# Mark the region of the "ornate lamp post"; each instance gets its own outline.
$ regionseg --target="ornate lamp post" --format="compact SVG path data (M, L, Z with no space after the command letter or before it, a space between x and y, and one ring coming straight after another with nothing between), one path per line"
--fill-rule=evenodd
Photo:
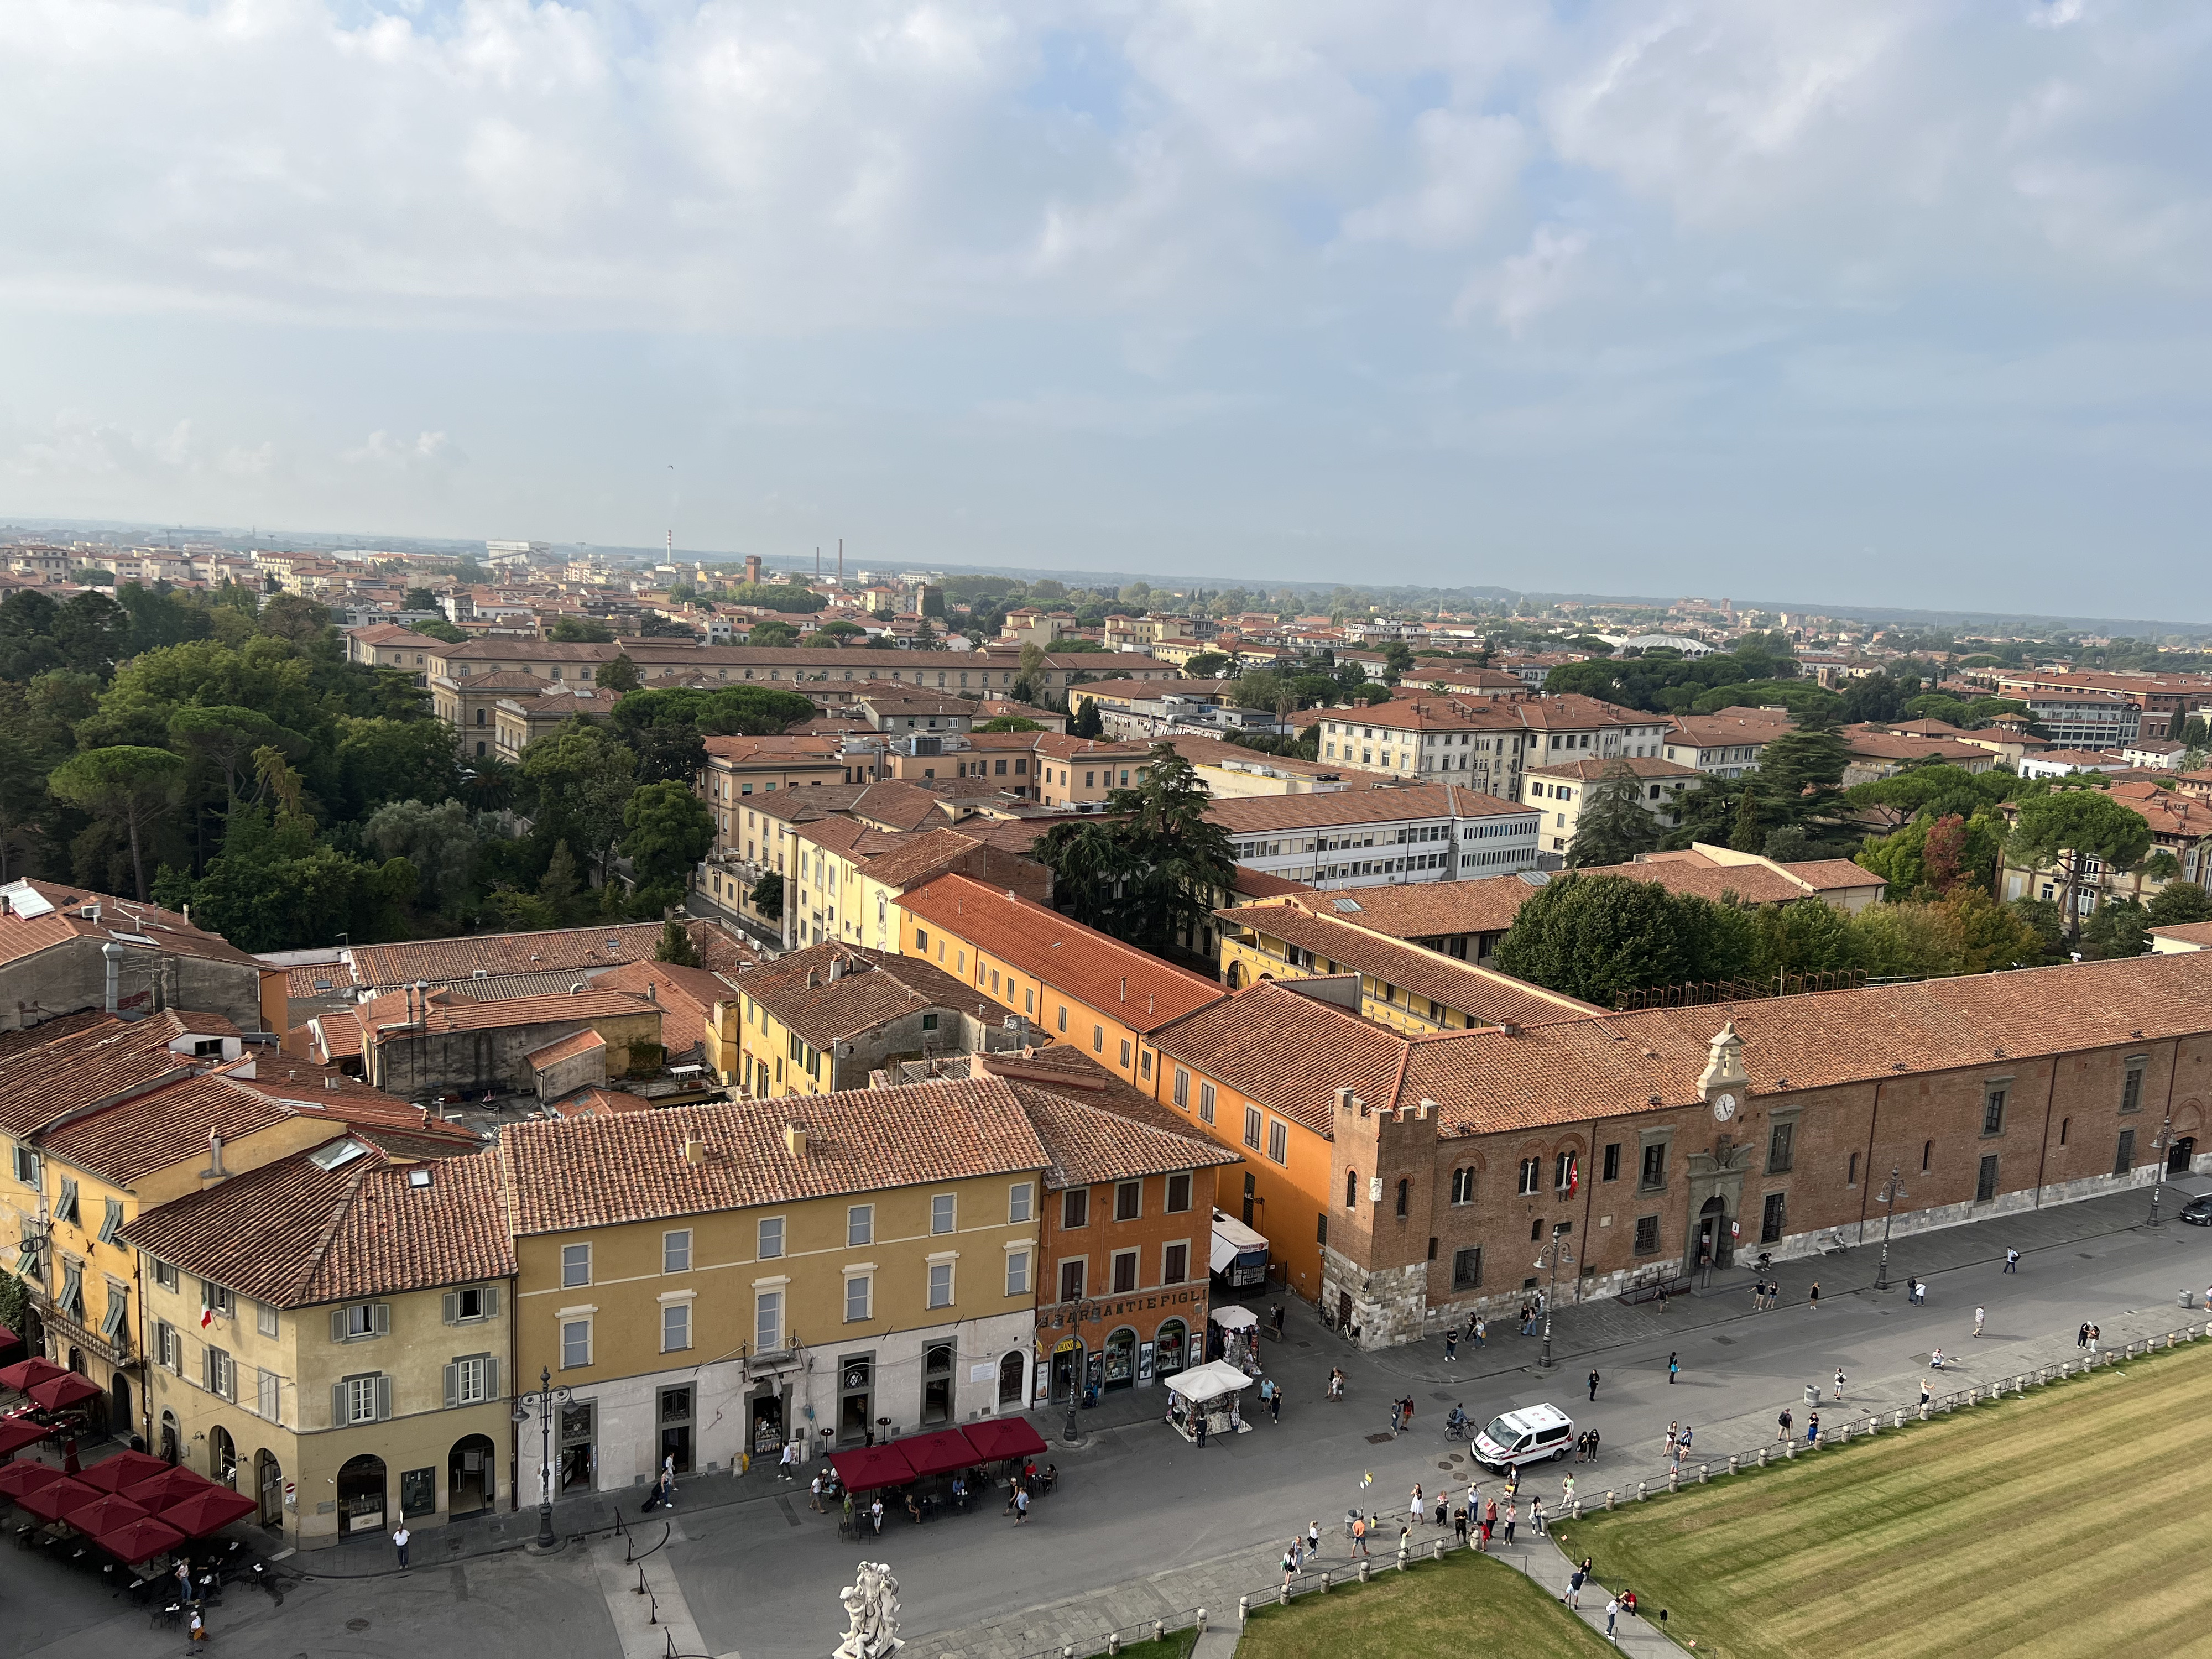
M1882 1291L1889 1287L1887 1276L1891 1229L1896 1200L1910 1196L1901 1184L1899 1167L1894 1166L1881 1192L1875 1197L1886 1206L1885 1226L1875 1289Z
M2163 1121L2158 1136L2154 1144L2154 1150L2157 1156L2157 1169L2149 1216L2149 1224L2154 1227L2160 1224L2160 1200L2171 1142L2172 1119L2169 1109Z
M573 1390L565 1385L556 1388L551 1384L550 1368L541 1368L541 1390L517 1395L512 1420L519 1425L527 1422L534 1407L541 1425L540 1500L538 1506L538 1531L536 1541L541 1547L551 1547L557 1542L553 1526L553 1492L550 1455L550 1429L556 1408L573 1399Z
M1553 1237L1540 1254L1534 1265L1540 1270L1549 1266L1550 1288L1546 1298L1542 1354L1539 1367L1548 1370L1553 1365L1553 1311L1556 1299L1558 1271L1563 1264L1571 1264L1573 1259L1559 1224L1555 1224Z

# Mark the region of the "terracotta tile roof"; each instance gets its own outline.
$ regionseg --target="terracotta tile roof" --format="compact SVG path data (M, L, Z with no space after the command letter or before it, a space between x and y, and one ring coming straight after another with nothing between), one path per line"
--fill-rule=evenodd
M592 982L596 988L645 995L649 992L662 1011L662 1044L672 1058L702 1044L715 1003L735 1000L738 993L731 980L710 969L647 961L630 964L599 975Z
M861 947L825 943L799 950L745 975L740 988L815 1048L826 1050L836 1042L872 1030L893 1019L928 1009L963 1011L978 1006L986 1000L972 988L929 963Z
M538 972L477 975L451 981L438 988L455 996L478 1000L496 1000L526 996L565 994L581 971L596 985L610 970L596 969L543 970Z
M70 884L24 878L0 889L0 962L17 961L76 938L114 942L133 950L150 950L260 967L256 960L217 935L196 927L178 913ZM96 912L93 916L83 914L88 906Z
M592 988L572 994L478 1000L443 990L431 991L419 1030L434 1033L504 1029L584 1021L602 1018L655 1012L655 1006L640 995ZM407 992L392 993L356 1006L351 1012L364 1034L374 1032L379 1024L397 1024L408 1018ZM325 1030L347 1018L343 1014L324 1019Z
M984 1073L1006 1082L1026 1109L1052 1161L1045 1183L1058 1188L1242 1163L1241 1155L1224 1148L1177 1111L1157 1103L1066 1043L1028 1053L979 1057Z
M798 838L844 856L865 860L892 852L908 843L915 831L887 831L851 817L830 817L801 826L796 832Z
M1881 878L1850 860L1785 860L1784 867L1794 877L1820 890L1832 890L1879 885Z
M150 1172L185 1158L207 1159L211 1132L231 1142L294 1115L287 1107L219 1076L189 1077L46 1130L38 1139L40 1149L55 1159L125 1186Z
M943 872L954 860L987 843L969 830L945 828L904 836L868 859L864 872L871 878L901 891Z
M1666 743L1698 748L1765 744L1794 729L1794 720L1784 712L1769 714L1759 711L1750 715L1671 716L1662 739Z
M151 1021L126 1023L102 1014L95 1023L76 1027L44 1042L25 1046L0 1058L0 1133L23 1137L69 1113L111 1103L192 1071L191 1061L168 1051L173 1034ZM47 1032L69 1022L55 1021L36 1030Z
M1404 731L1521 729L1524 724L1515 704L1488 698L1463 702L1437 694L1419 692L1382 704L1334 706L1321 711L1319 718L1355 726Z
M1616 877L1662 886L1671 892L1692 894L1717 902L1727 897L1748 906L1787 903L1818 897L1809 889L1764 866L1717 866L1705 861L1650 860L1610 866L1584 866L1571 873L1587 878Z
M1051 1162L1021 1103L1005 1082L987 1079L761 1101L742 1101L513 1125L504 1131L498 1151L515 1233L529 1235L1043 1169ZM796 1156L787 1144L786 1125L793 1121L806 1129L805 1150ZM686 1157L686 1141L703 1142L704 1160L695 1164Z
M1247 899L1271 898L1316 891L1310 884L1238 865L1231 885L1232 891Z
M1849 753L1855 757L1882 761L1907 762L1933 757L1943 762L1960 763L1987 763L1992 751L1975 745L1943 739L1893 736L1885 733L1844 732Z
M784 734L769 736L719 736L704 738L705 750L710 763L718 761L733 766L768 764L817 764L837 760L842 750L842 739L834 734Z
M388 648L410 648L425 651L435 651L446 648L445 642L415 632L405 624L393 623L365 626L344 630L350 636L369 645Z
M2164 939L2207 950L2212 950L2212 921L2155 927L2148 930L2154 937Z
M548 1109L564 1119L655 1109L652 1101L623 1091L590 1086L549 1104Z
M605 1041L597 1030L588 1029L559 1039L526 1053L522 1059L535 1070L542 1070L596 1051L605 1051Z
M429 1165L397 1166L373 1145L342 1137L140 1215L124 1235L133 1246L260 1302L287 1309L510 1277L516 1272L513 1247L501 1216L498 1164L490 1154L446 1159ZM360 1150L330 1169L320 1167L349 1147ZM428 1175L428 1185L412 1184L417 1171Z
M1705 775L1693 767L1655 757L1613 757L1539 763L1532 762L1524 766L1524 775L1571 778L1589 781L1600 781L1624 769L1638 778L1656 780L1696 780Z
M1354 927L1401 939L1458 934L1502 932L1510 927L1520 908L1540 886L1512 875L1484 878L1370 887L1299 898L1298 902L1318 915L1331 915Z
M432 1116L428 1109L371 1087L356 1077L289 1055L252 1054L220 1073L227 1080L284 1104L298 1114L327 1118L383 1145L393 1138L410 1146L423 1142L437 1143L445 1149L480 1147L487 1138L461 1124Z
M1665 717L1612 704L1582 694L1542 696L1513 704L1528 729L1544 732L1632 726L1661 726Z
M2081 1049L2120 1048L2201 1031L2212 988L2212 951L2074 964L1686 1009L1658 1010L1526 1027L1518 1037L1489 1030L1418 1040L1398 1099L1435 1098L1445 1106L1445 1123L1474 1132L1553 1125L1649 1110L1654 1095L1664 1107L1694 1103L1711 1040L1725 1020L1734 1020L1755 1092L1778 1093L1884 1079L1905 1073L1989 1066Z
M1249 928L1326 957L1333 972L1355 971L1444 1004L1486 1024L1546 1021L1594 1011L1589 1004L1425 948L1381 937L1298 904L1255 904L1214 912L1227 928Z
M1152 1035L1162 1054L1230 1086L1279 1115L1325 1136L1334 1136L1334 1091L1348 1086L1371 1103L1394 1099L1411 1040L1353 1012L1269 981L1247 988Z
M592 717L610 714L620 697L618 693L578 684L572 689L542 690L536 696L501 699L501 706L516 708L526 714L579 714Z
M609 967L652 956L661 938L662 923L648 922L531 932L479 935L352 947L349 958L356 983L362 990L386 991L425 980L434 986L470 977L477 969L501 974Z
M950 790L933 790L909 781L887 779L860 787L854 799L838 808L884 830L909 830L938 827L945 822Z
M478 691L512 690L531 692L540 690L550 683L546 678L522 672L507 670L470 675L450 675L447 677L457 689Z
M1301 757L1268 754L1212 738L1175 732L1160 738L1194 766L1210 766L1316 779L1343 778L1355 785L1382 783L1391 775L1343 762L1308 761ZM1306 721L1310 715L1317 718L1327 710L1306 710L1292 714L1293 723Z
M1422 784L1355 788L1325 793L1214 799L1206 809L1206 817L1233 836L1308 828L1360 825L1457 817L1537 816L1540 809L1455 785Z
M295 1002L351 999L355 988L350 967L343 961L286 968L289 1000Z
M1081 925L1036 902L957 874L948 873L902 896L898 906L917 922L967 940L971 945L1136 1030L1147 1031L1224 994L1216 983Z

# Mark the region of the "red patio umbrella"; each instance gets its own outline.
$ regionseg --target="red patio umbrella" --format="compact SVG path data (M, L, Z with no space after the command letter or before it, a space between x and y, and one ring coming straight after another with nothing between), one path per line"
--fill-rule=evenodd
M66 1373L64 1368L39 1355L0 1369L0 1385L21 1393L39 1382Z
M204 1490L186 1498L162 1510L159 1518L191 1538L198 1539L210 1535L225 1526L255 1513L258 1506L254 1499L209 1482Z
M18 1505L40 1519L50 1522L61 1520L68 1511L103 1494L76 1480L63 1477L15 1496Z
M122 1494L156 1515L215 1484L188 1469L164 1465L157 1474L121 1489Z
M967 1468L988 1460L982 1456L957 1429L945 1429L893 1442L890 1449L902 1455L917 1476L925 1477Z
M92 1542L126 1565L134 1565L175 1550L186 1541L181 1532L155 1518L143 1517L124 1522L112 1530L93 1535Z
M61 1472L52 1466L33 1462L10 1462L0 1467L0 1495L21 1500L25 1494L65 1479Z
M4 1350L16 1345L20 1339L17 1334L10 1328L3 1325L0 1325L0 1350Z
M169 1467L161 1459L146 1453L127 1450L85 1468L79 1477L84 1483L110 1492L118 1492L163 1474ZM5 1445L4 1438L0 1438L0 1445Z
M143 1507L129 1499L112 1493L95 1491L93 1497L66 1510L61 1518L80 1533L94 1535L131 1520L151 1517Z
M33 1402L49 1410L62 1410L98 1396L103 1391L88 1378L73 1372L64 1371L33 1383L26 1392Z
M846 1489L855 1493L887 1486L908 1484L916 1478L914 1469L895 1447L884 1445L832 1453L830 1460Z
M1046 1443L1030 1424L1021 1418L1003 1418L968 1425L961 1431L986 1461L996 1461L1038 1455L1047 1450Z
M8 1458L18 1450L47 1438L50 1431L46 1426L21 1418L0 1419L0 1458Z

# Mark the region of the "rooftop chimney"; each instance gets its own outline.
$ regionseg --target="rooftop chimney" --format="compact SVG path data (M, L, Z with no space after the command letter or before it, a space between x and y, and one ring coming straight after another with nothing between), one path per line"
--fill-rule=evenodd
M787 1152L794 1159L804 1159L807 1151L807 1132L804 1127L794 1122L787 1122L784 1127L784 1139Z
M684 1157L687 1164L696 1166L702 1165L706 1163L707 1147L703 1139L687 1136L684 1142Z
M222 1157L222 1146L219 1131L211 1129L210 1135L210 1167L201 1173L204 1181L216 1182L226 1178L229 1173L223 1167Z
M1127 1000L1127 975L1122 975L1120 980L1120 1000L1126 1003Z

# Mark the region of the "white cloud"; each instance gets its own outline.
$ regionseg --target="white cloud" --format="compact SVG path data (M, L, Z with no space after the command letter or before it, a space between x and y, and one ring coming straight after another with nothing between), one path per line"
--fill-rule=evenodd
M344 451L342 459L351 465L365 465L401 469L441 467L457 464L463 459L443 431L420 431L413 438L396 437L381 429L372 432L362 446Z

